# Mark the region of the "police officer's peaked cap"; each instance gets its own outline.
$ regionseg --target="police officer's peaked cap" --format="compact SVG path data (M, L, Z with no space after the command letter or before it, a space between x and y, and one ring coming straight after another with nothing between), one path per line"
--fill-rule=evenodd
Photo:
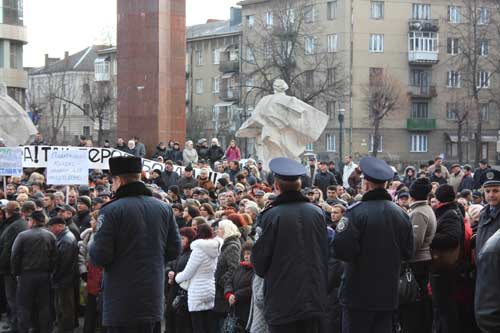
M481 180L479 180L483 183L483 187L485 187L500 186L500 171L494 169L490 169L481 176Z
M394 173L393 169L384 161L371 156L361 158L359 166L366 180L376 183L383 183L389 181L393 179Z
M272 159L269 163L269 169L273 172L274 176L280 179L287 181L294 181L306 174L306 170L304 166L298 162L288 158L282 157Z
M109 159L109 163L110 171L111 175L116 176L127 174L136 174L142 172L142 162L141 158L133 156L120 156L118 157L113 157Z

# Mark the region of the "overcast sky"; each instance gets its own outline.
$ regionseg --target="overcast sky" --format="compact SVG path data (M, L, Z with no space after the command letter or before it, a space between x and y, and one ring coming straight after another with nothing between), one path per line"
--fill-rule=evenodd
M116 29L116 0L24 0L24 21L28 31L28 43L24 48L24 67L35 67L42 66L44 62L44 56L47 52L51 57L63 57L65 50L74 53L92 44L105 42L114 37ZM229 7L236 4L240 0L187 0L187 25L205 23L207 19L229 19Z

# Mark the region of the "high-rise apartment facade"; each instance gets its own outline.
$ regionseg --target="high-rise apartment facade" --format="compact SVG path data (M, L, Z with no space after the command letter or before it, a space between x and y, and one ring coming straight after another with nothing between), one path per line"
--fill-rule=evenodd
M0 0L0 82L4 83L7 87L8 95L15 99L24 109L25 105L25 93L28 83L27 74L23 68L23 47L27 42L27 30L24 25L23 16L23 0Z
M311 103L331 116L326 131L319 140L309 145L308 149L324 158L338 159L340 151L340 136L339 110L345 111L343 126L344 130L342 152L357 158L369 154L373 146L373 123L369 116L366 92L372 80L382 73L391 77L404 93L406 103L383 119L381 125L378 156L396 163L411 164L427 161L437 155L442 155L449 160L458 160L458 145L460 140L464 161L474 160L476 130L478 121L482 122L481 156L493 163L497 161L497 146L500 121L494 93L500 86L496 70L492 64L493 55L500 58L496 41L495 27L490 25L499 9L494 1L479 1L473 15L478 29L487 31L478 40L476 66L474 70L475 79L466 84L465 79L468 74L464 72L463 52L469 42L464 40L471 15L469 5L465 1L425 0L378 1L362 0L313 0L309 1L289 1L291 9L301 6L304 15L303 26L316 31L313 35L302 34L306 61L322 53L335 53L340 70L336 73L343 82L343 90L330 100L315 101ZM255 57L248 49L255 46L246 43L252 36L261 36L277 22L276 8L284 1L272 0L246 0L239 3L242 8L242 57ZM463 112L452 112L457 108L467 108L472 90L477 94L478 107L481 111L482 118L478 119L473 111L461 122L462 132L459 141L457 117L462 117ZM242 72L247 75L255 70L250 61L243 61ZM472 81L478 89L469 89ZM292 16L298 13L291 10Z

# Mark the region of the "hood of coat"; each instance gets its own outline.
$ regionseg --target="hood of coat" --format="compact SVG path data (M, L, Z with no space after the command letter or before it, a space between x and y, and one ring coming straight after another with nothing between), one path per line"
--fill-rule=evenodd
M417 176L415 175L416 173L416 168L412 166L409 166L405 168L404 175L407 176L408 176L408 171L410 170L414 171L413 172L412 178L413 177Z
M193 250L198 249L202 251L208 256L212 258L214 258L218 257L221 251L221 248L224 241L220 238L216 237L212 239L200 239L196 240L191 243L191 249Z

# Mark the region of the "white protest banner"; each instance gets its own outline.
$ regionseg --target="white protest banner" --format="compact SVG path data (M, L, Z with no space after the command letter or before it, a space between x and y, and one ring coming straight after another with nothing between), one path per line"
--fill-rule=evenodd
M21 176L23 172L22 167L23 169L23 152L21 147L0 147L0 176Z
M89 183L89 164L87 151L74 148L75 149L63 150L52 150L48 156L47 177L47 183L51 185L81 185Z

